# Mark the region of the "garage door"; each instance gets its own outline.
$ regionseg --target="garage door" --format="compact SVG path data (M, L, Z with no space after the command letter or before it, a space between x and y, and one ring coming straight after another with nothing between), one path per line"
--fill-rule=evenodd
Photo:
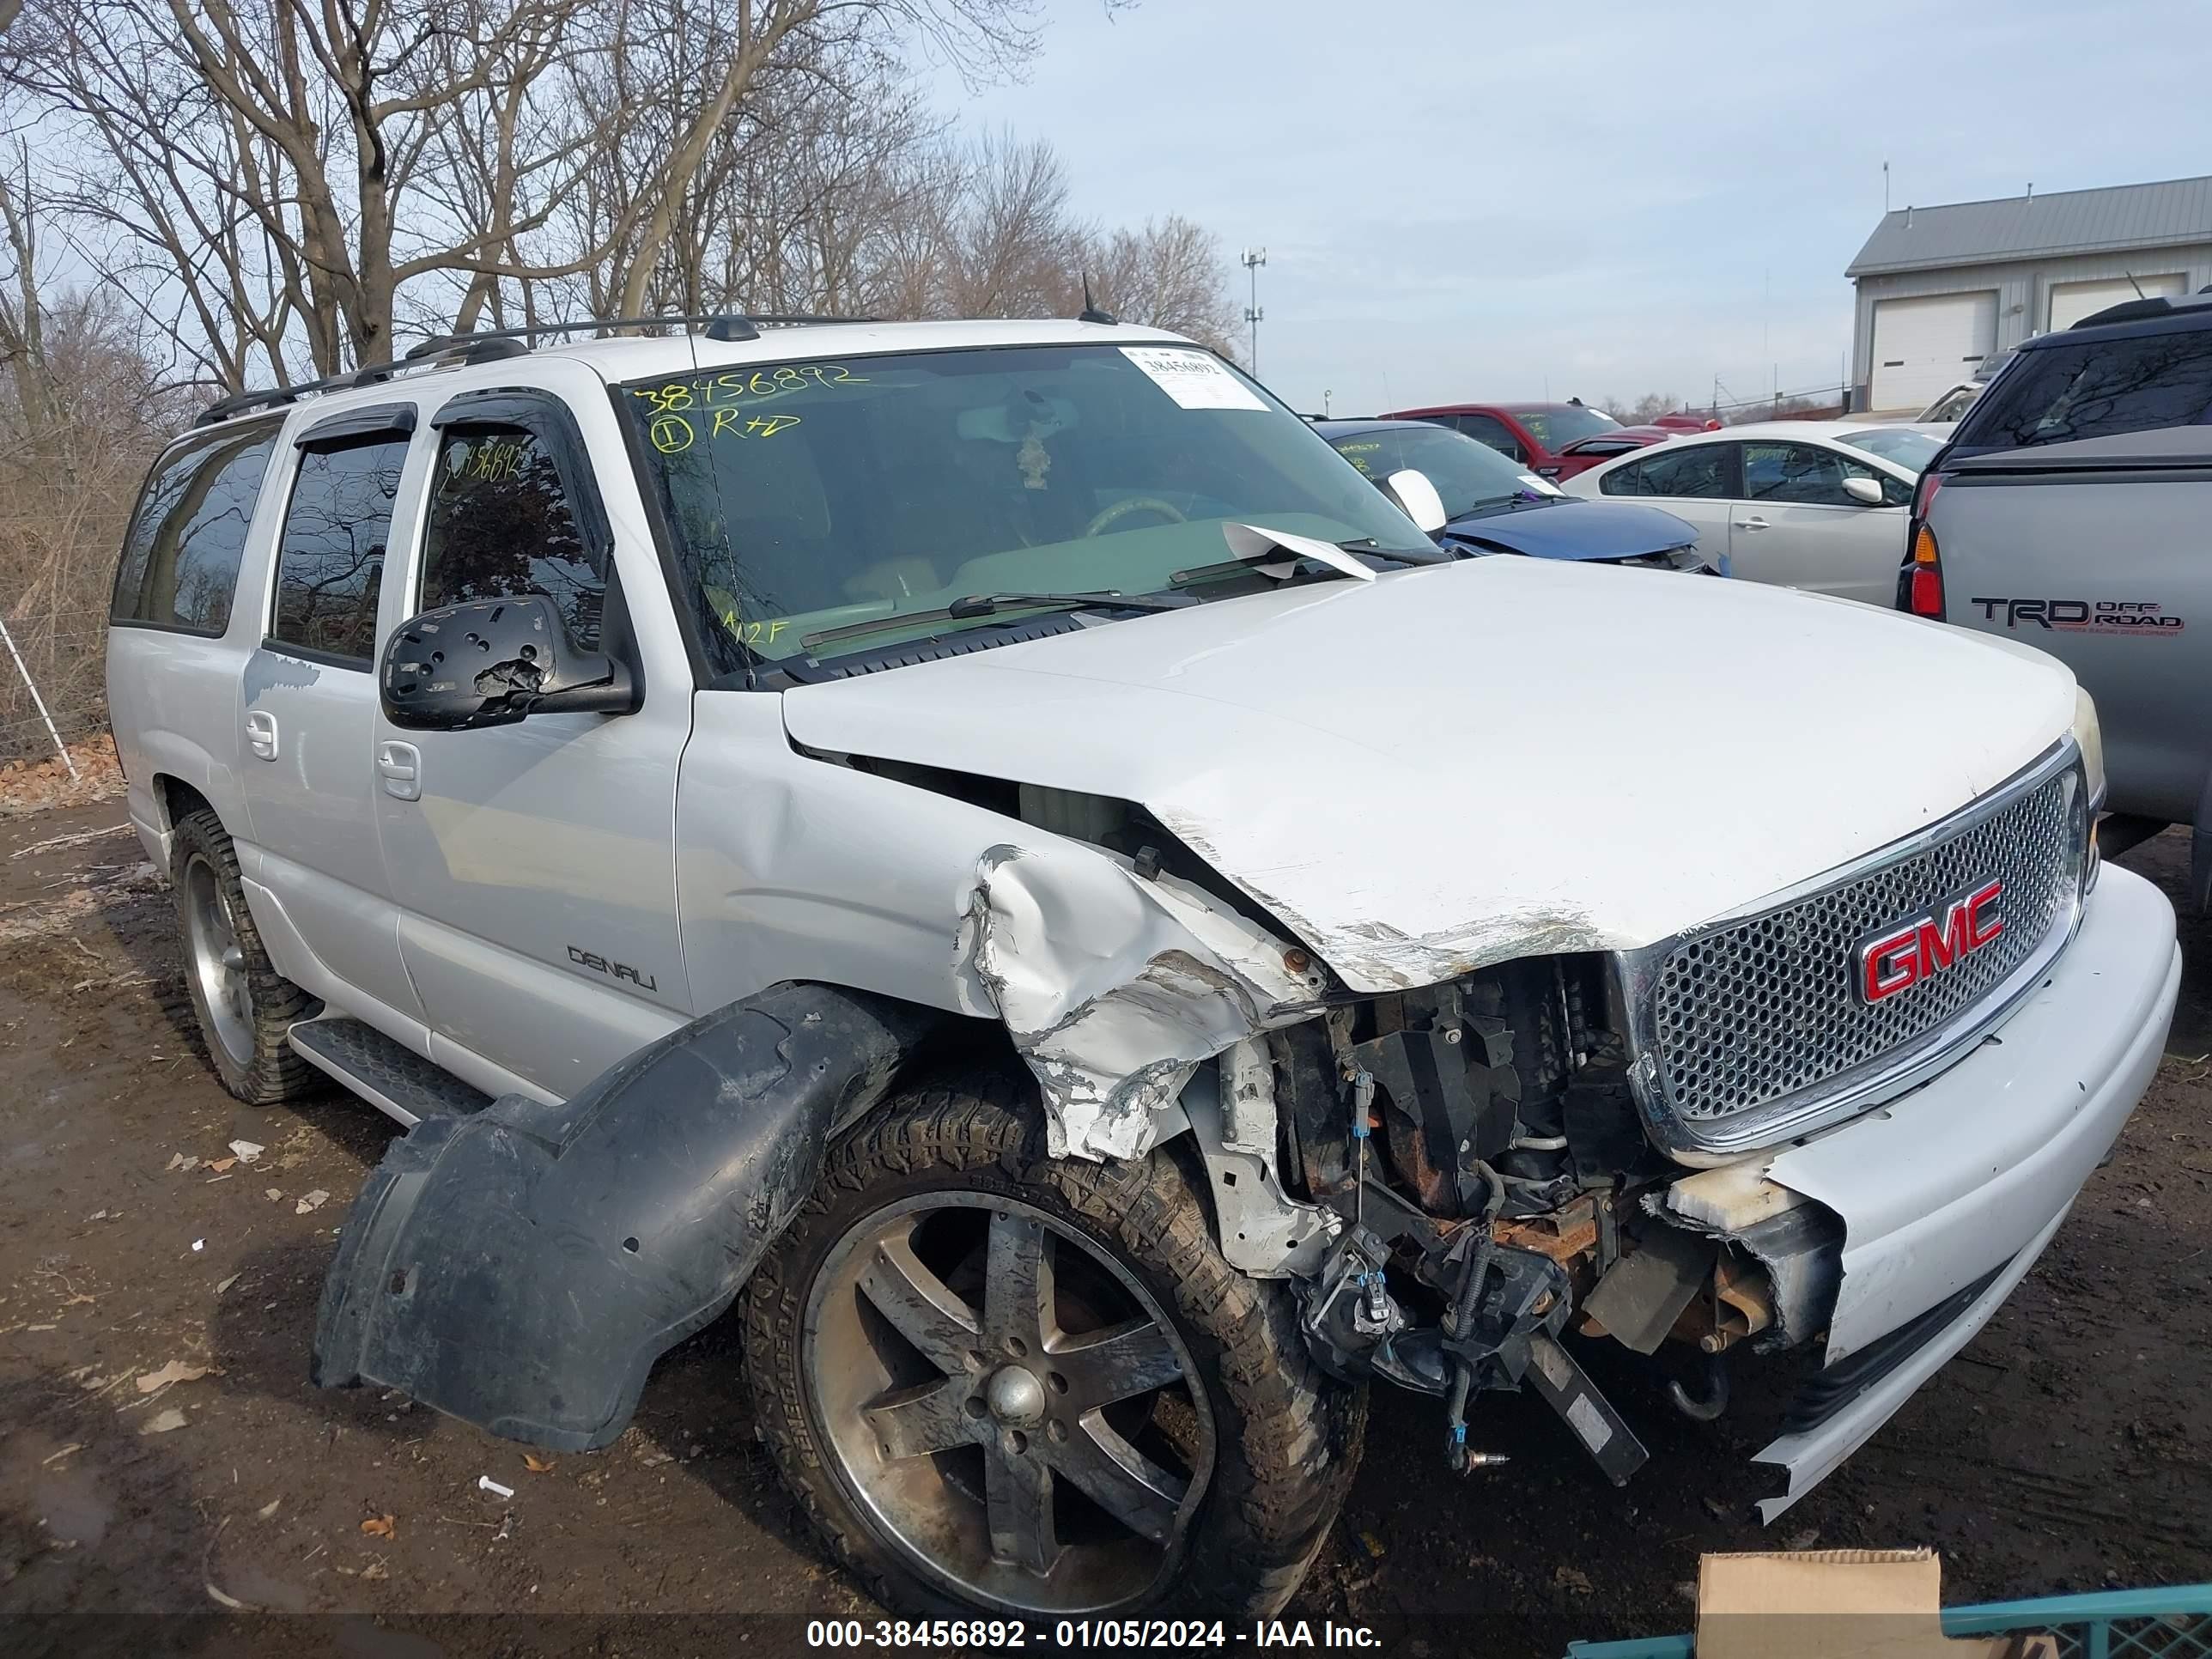
M1878 301L1875 311L1870 407L1878 410L1917 410L1972 374L1975 367L1995 349L1997 298L1995 289L1969 293Z
M2185 291L2185 279L2180 273L2136 277L2132 283L2128 278L2055 283L2051 286L2047 325L2051 330L2064 329L2095 312L2138 297L2136 285L2140 284L2142 297L2180 297Z

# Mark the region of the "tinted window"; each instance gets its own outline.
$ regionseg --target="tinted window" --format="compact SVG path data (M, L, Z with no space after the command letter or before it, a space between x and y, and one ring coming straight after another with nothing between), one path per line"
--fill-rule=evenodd
M366 663L374 653L378 599L392 508L408 446L404 436L301 454L279 545L276 614L270 638L283 644Z
M1726 444L1704 444L1682 447L1643 459L1607 475L1601 483L1601 493L1611 495L1635 495L1684 498L1724 498L1727 492Z
M2206 422L2212 415L2212 330L2198 329L2103 341L2070 343L2024 351L1966 414L1957 434L1960 443L1984 450L2033 446Z
M536 593L553 599L579 647L597 649L606 581L603 562L583 544L554 459L535 434L507 425L452 428L444 436L437 459L428 514L421 603L425 610L469 600Z
M1620 423L1601 411L1585 407L1569 406L1562 408L1534 410L1513 409L1516 419L1540 444L1555 452L1570 443L1619 428Z
M1838 441L1917 473L1923 471L1942 447L1942 441L1928 434L1906 428L1875 428L1839 436Z
M1517 461L1526 461L1528 452L1510 428L1495 417L1486 415L1472 414L1456 416L1459 428L1463 433Z
M1420 470L1436 487L1448 518L1458 518L1482 506L1498 506L1537 493L1524 481L1521 468L1491 447L1452 431L1420 424L1393 428L1381 428L1332 440L1333 446L1358 470L1379 483L1401 468Z
M1846 462L1834 452L1804 445L1770 442L1748 442L1742 448L1743 496L1756 501L1818 505L1848 506L1852 502L1843 489Z
M275 427L266 426L225 435L170 456L156 466L125 540L113 594L112 617L214 635L223 632L229 620L243 547L274 442Z

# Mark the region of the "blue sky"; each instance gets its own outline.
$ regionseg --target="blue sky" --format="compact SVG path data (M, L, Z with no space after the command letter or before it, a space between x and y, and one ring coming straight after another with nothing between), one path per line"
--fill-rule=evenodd
M1436 0L1152 0L1109 16L1096 0L1043 0L1049 25L1025 82L970 93L943 75L939 99L964 120L1052 142L1070 169L1078 210L1112 223L1177 211L1215 230L1228 253L1261 245L1260 374L1297 408L1360 413L1453 398L1709 396L1715 375L1739 398L1837 381L1850 340L1851 292L1841 272L1881 216L1885 158L1895 207L2185 176L2212 168L2212 33L2203 0L2161 4L1705 3L1503 8Z

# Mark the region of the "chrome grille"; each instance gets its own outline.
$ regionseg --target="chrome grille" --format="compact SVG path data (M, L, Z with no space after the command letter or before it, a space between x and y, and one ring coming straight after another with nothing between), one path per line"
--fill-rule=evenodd
M1841 874L1835 884L1657 946L1639 980L1648 989L1638 1013L1639 1048L1649 1064L1647 1100L1686 1142L1743 1144L1739 1121L1786 1118L1802 1097L1830 1097L1858 1073L1887 1074L1992 999L2024 969L2046 957L2074 916L2085 829L2078 769L2041 769L2013 799L1961 813L1956 830L1918 839L1893 860L1877 859ZM1870 936L1941 907L1966 890L1993 878L2003 881L2002 933L1944 970L1869 1006L1853 994L1856 947Z

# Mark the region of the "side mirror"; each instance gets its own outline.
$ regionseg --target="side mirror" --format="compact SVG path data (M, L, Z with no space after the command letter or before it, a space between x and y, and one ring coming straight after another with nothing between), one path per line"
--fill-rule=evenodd
M384 652L379 676L382 708L393 726L409 729L459 731L514 723L538 712L629 713L635 707L634 686L627 666L605 654L575 650L552 601L538 594L462 603L423 612L399 625Z
M1884 495L1881 484L1873 479L1862 477L1854 476L1844 478L1843 487L1845 494L1855 501L1866 506L1880 506L1883 503Z
M1432 483L1418 469L1404 469L1394 473L1382 482L1382 490L1415 524L1425 535L1431 535L1444 527L1449 520L1439 495Z

